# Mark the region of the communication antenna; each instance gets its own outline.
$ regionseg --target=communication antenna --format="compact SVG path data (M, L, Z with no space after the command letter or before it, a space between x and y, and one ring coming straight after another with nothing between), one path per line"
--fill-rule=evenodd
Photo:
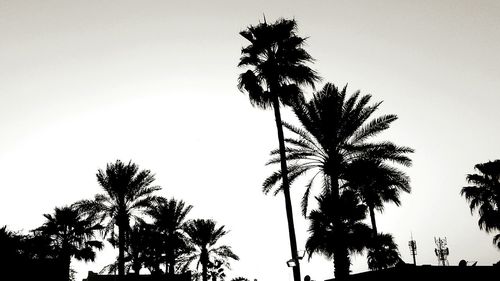
M438 259L438 265L440 265L445 266L449 264L447 258L447 257L449 254L449 250L447 246L447 242L446 237L442 239L441 238L437 238L437 240L434 236L435 243L437 248L435 249L435 253Z
M411 233L411 239L408 243L409 248L412 256L413 257L413 261L414 265L416 265L416 261L417 249L416 241L413 238Z

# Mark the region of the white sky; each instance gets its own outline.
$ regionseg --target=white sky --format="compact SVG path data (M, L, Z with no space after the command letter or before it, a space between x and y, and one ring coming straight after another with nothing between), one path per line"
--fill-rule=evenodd
M385 100L379 113L396 113L400 118L382 137L416 149L413 167L407 170L412 180L413 193L402 198L402 207L387 206L385 214L378 216L379 230L394 234L404 260L411 263L407 242L411 232L418 243L418 264L436 264L433 236L448 237L450 265L464 259L488 266L497 261L500 255L491 242L492 236L477 229L477 216L471 216L466 201L458 195L468 173L472 173L474 164L500 158L499 120L500 56L500 4L496 1L327 1L207 1L0 1L0 189L0 225L6 224L13 230L30 230L43 223L43 213L51 213L54 207L72 203L100 192L95 177L96 170L117 159L131 160L155 173L164 196L180 198L195 206L190 218L212 218L232 231L223 242L232 246L242 260L234 263L228 279L238 276L265 281L294 279L285 262L290 256L283 198L266 196L261 193L261 183L272 169L264 167L269 151L278 146L272 113L252 108L246 96L237 90L238 62L241 47L247 44L237 33L260 19L264 13L269 21L282 17L297 18L300 35L309 37L307 49L317 61L313 66L326 81L374 95L374 100ZM315 255L309 263L303 263L302 272L317 281L333 277L333 264ZM100 253L95 263L75 263L79 279L86 276L86 270L98 271L116 257L113 248ZM303 248L307 234L307 221L299 216L300 186L295 186L292 192L299 248ZM360 256L354 259L353 272L366 271L366 259Z

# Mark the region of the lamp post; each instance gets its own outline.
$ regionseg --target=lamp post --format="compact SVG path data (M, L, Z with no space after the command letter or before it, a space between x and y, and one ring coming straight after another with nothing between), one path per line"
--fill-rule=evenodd
M304 257L305 253L305 250L301 250L297 252L297 257L296 259L292 258L286 262L288 267L295 267L299 265L299 260L300 260Z

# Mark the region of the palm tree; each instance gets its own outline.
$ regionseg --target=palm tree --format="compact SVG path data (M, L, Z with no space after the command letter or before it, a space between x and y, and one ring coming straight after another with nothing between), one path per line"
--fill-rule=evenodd
M284 105L290 105L295 98L302 95L300 86L307 85L314 87L314 83L320 79L316 73L305 64L313 61L312 57L303 49L306 39L297 35L297 25L295 20L280 19L270 25L265 21L255 26L250 26L245 30L239 33L251 43L242 49L242 54L238 66L251 68L239 76L238 88L242 91L247 92L252 105L265 109L272 107L274 111L279 143L279 149L281 160L281 169L283 176L284 193L292 257L298 262L298 257L289 189L287 167L285 155L285 147L283 131L281 123L280 103ZM294 281L301 281L300 274L300 266L295 266L294 271Z
M484 229L488 233L500 230L500 160L495 160L484 163L476 164L474 168L480 172L477 174L467 174L467 182L472 185L463 187L460 194L465 197L472 212L478 208L479 218L478 224L480 229ZM496 234L492 242L500 249L500 234Z
M34 231L38 231L43 235L50 238L52 246L57 256L61 261L64 266L64 271L66 275L66 280L70 280L70 265L72 256L78 260L94 261L95 257L94 249L102 249L103 245L100 241L94 240L96 232L102 229L101 225L94 222L88 218L82 218L76 209L69 207L56 208L53 215L49 214L44 214L46 221L43 225Z
M159 186L151 186L155 179L153 174L148 170L139 170L139 166L131 162L125 164L119 160L114 163L108 163L105 170L99 169L97 175L98 182L105 192L104 194L96 194L93 200L82 200L76 204L79 209L93 218L95 218L102 222L107 220L105 235L110 232L114 233L114 227L118 226L118 246L119 250L118 263L118 274L121 276L125 274L125 242L126 234L130 228L130 220L135 221L150 208L157 198L152 193L161 189Z
M371 237L368 248L367 261L368 259L368 266L370 270L380 270L388 268L396 265L401 259L397 246L392 235L381 233L374 237Z
M330 192L336 210L334 214L341 214L338 203L342 190L349 186L345 183L349 165L357 159L367 158L382 161L390 161L408 166L412 161L404 154L414 152L411 148L399 147L389 141L374 143L366 142L369 138L377 135L388 128L391 123L397 119L397 115L385 115L369 120L373 113L379 108L380 102L369 106L371 95L360 96L359 91L348 97L346 93L347 86L340 91L336 86L328 82L321 91L315 93L312 99L307 103L303 97L297 98L294 103L294 111L304 129L297 127L283 121L283 124L295 137L285 139L287 146L286 157L289 162L289 181L293 181L309 172L314 173L306 185L305 193L302 198L302 213L306 217L309 198L314 183L317 178L322 178L323 193ZM274 189L276 194L280 191L285 189L281 171L276 171L267 178L263 185L263 190L266 194ZM334 255L336 271L336 278L344 278L349 272L349 263L345 256L346 249L338 249L338 253ZM334 222L334 230L342 228L341 216L333 216ZM279 162L278 151L274 150L270 153L274 157L267 164L274 164Z
M154 220L154 225L160 234L163 245L163 251L165 254L165 260L166 272L164 273L174 274L176 262L179 257L187 252L187 243L183 232L186 217L193 207L192 205L188 205L183 201L172 198L168 200L163 198L157 204L147 212Z
M187 265L196 260L199 267L200 263L202 267L202 281L208 281L208 268L211 263L215 263L215 261L222 262L225 267L230 267L228 259L239 260L238 256L234 254L230 246L223 245L221 246L216 246L219 239L227 234L227 232L224 228L224 226L217 227L215 221L208 219L195 219L187 222L184 230L188 236L191 243L196 249L187 260ZM212 256L216 259L213 262L210 260Z
M373 233L373 237L377 237L378 233L375 215L375 209L382 213L384 209L384 203L391 202L399 206L401 205L400 196L401 192L409 193L411 190L409 177L402 171L394 167L375 159L359 159L352 162L347 169L345 177L347 185L357 191L362 201L368 208ZM412 163L409 161L408 165Z
M367 245L370 235L370 228L361 221L366 218L366 207L360 203L356 194L352 191L346 189L337 200L336 195L328 191L317 198L318 204L318 209L311 211L309 216L310 222L310 236L307 240L306 245L306 249L310 259L313 253L320 253L331 259L333 258L335 265L335 279L342 279L342 276L346 276L350 272L340 272L344 270L349 270L350 260L350 255L356 253L361 253ZM340 204L339 209L335 208L336 204Z

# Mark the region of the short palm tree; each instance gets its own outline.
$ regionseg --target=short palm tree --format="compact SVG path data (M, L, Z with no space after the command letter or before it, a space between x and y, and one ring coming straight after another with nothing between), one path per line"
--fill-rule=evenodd
M319 80L319 75L305 64L314 60L303 48L306 39L297 35L297 25L295 20L280 19L274 23L269 24L265 21L255 26L250 26L245 30L240 32L241 36L248 40L250 44L242 49L242 54L238 66L250 68L239 76L238 88L242 91L247 92L252 105L265 109L273 107L278 135L279 149L281 160L281 170L283 175L284 194L292 256L298 263L298 257L288 182L283 129L281 123L280 103L284 105L290 105L295 98L302 95L300 87L304 85L309 85L314 87L314 83ZM300 281L300 266L295 266L294 271L294 281Z
M209 264L217 261L222 262L225 267L230 267L229 259L235 260L239 260L238 256L234 254L230 246L223 245L219 246L216 245L219 239L226 235L227 233L223 226L217 227L215 221L208 219L195 219L187 222L184 229L189 238L190 242L194 247L196 249L187 260L187 265L197 260L197 268L201 263L202 269L202 281L208 281L208 270ZM212 256L215 259L214 262L211 261Z
M392 235L380 233L375 237L371 237L370 242L368 248L367 258L368 262L368 266L370 270L380 270L395 266L401 259L397 246Z
M165 255L166 274L175 274L175 265L180 256L186 253L187 242L183 232L186 217L193 207L192 205L188 205L183 201L172 198L167 200L168 199L161 198L155 206L148 211L148 214L153 218L155 227L161 236L161 238L163 245L163 251Z
M362 205L355 193L349 190L345 190L337 201L335 195L328 191L317 198L318 202L318 209L312 210L309 216L310 224L309 231L310 235L306 243L306 250L309 254L309 258L315 253L320 253L329 258L334 260L335 266L335 279L342 279L342 276L346 276L350 272L340 272L349 269L351 254L360 253L364 250L370 237L370 228L362 222L366 216L366 206ZM338 211L335 204L340 204ZM340 225L336 221L340 219Z
M148 170L140 170L137 164L130 162L126 164L118 160L114 163L108 163L105 170L99 169L97 175L98 182L105 192L104 194L96 194L93 200L83 200L75 204L79 209L93 218L97 219L101 222L107 220L105 235L110 232L114 233L115 226L118 226L118 246L119 250L118 263L118 275L125 275L125 251L126 247L125 242L126 234L130 227L130 222L139 219L153 204L157 198L153 193L161 188L158 186L151 186L155 179L154 175Z
M409 193L411 190L409 177L403 172L397 168L373 159L359 159L352 162L349 166L345 174L346 184L352 189L357 191L362 201L368 208L374 238L378 235L375 214L375 209L383 213L384 207L384 203L391 202L399 206L401 205L400 196L401 192Z
M390 142L367 142L370 138L387 129L391 123L397 119L397 115L385 115L369 120L378 108L380 103L368 105L372 96L368 95L360 96L359 90L350 96L347 95L347 86L340 90L329 82L307 102L303 97L297 98L294 103L294 111L303 127L302 128L283 122L284 126L292 133L293 137L285 139L287 146L286 160L290 162L289 169L290 183L307 173L312 173L302 199L302 212L306 217L309 198L315 179L322 179L322 193L330 192L336 211L332 214L341 214L338 202L342 188L349 186L345 184L347 171L350 164L357 159L367 158L382 161L388 161L408 165L412 162L405 154L414 151L410 148L397 146ZM281 171L276 171L267 178L263 185L263 191L267 193L274 190L275 194L284 189ZM336 278L344 278L349 272L349 263L345 256L346 249L338 249L338 256L334 257L336 269ZM274 164L280 161L277 149L271 152L273 158L267 164ZM341 217L333 215L334 228L338 229L342 227ZM338 267L347 267L342 269Z
M462 188L461 195L465 197L469 204L471 212L477 209L479 214L479 219L478 224L480 229L484 229L487 233L494 231L500 231L500 160L495 160L484 163L476 164L474 168L480 172L477 174L467 174L467 180L470 185ZM500 234L498 234L493 238L493 243L500 249Z
M91 261L95 260L95 254L94 249L102 249L103 245L101 241L95 240L96 232L101 230L102 226L87 218L82 218L76 209L69 207L56 208L54 214L44 214L46 221L43 225L35 230L40 232L43 235L50 238L52 246L57 256L62 262L66 276L65 280L70 280L70 265L72 256L78 260Z

